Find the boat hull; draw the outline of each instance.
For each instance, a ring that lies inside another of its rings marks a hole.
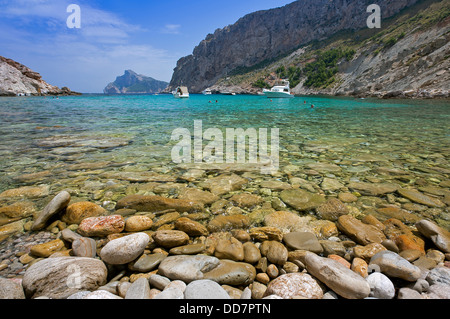
[[[188,98],[191,96],[184,94],[186,95],[183,95],[175,94],[174,97],[179,99]]]
[[[265,91],[264,94],[265,94],[267,98],[294,98],[294,95],[293,95],[289,93],[283,92],[279,92]]]

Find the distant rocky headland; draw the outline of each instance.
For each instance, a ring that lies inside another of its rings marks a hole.
[[[104,90],[104,94],[151,94],[158,93],[162,91],[167,87],[169,83],[162,81],[157,80],[153,78],[138,74],[131,70],[126,70],[124,75],[117,77],[115,81],[109,84]]]
[[[68,87],[59,88],[49,84],[43,80],[40,74],[17,62],[11,59],[0,56],[0,96],[31,96],[54,95],[80,95],[80,93],[71,91]]]
[[[298,95],[319,95],[394,98],[446,98],[450,97],[448,85],[450,81],[449,69],[450,45],[450,5],[448,1],[432,0],[386,0],[378,1],[382,14],[382,29],[369,29],[366,24],[369,15],[366,10],[371,1],[351,1],[305,0],[297,1],[280,8],[255,12],[245,16],[233,24],[208,35],[193,51],[191,55],[182,58],[178,61],[168,91],[183,82],[192,93],[198,93],[208,87],[214,91],[230,91],[240,94],[256,94],[266,87],[270,87],[280,78],[290,79],[292,92]]]

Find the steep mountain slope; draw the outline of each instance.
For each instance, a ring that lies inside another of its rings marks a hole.
[[[152,94],[157,93],[163,90],[167,87],[169,83],[163,81],[159,81],[154,79],[153,78],[138,74],[131,70],[126,70],[123,76],[117,77],[115,81],[109,84],[104,90],[104,94],[127,94],[148,93]]]
[[[391,18],[383,20],[382,29],[375,30],[363,29],[356,31],[338,33],[324,41],[314,41],[288,55],[264,66],[245,70],[227,78],[221,78],[211,89],[218,90],[228,89],[238,93],[256,93],[263,87],[270,87],[278,77],[290,78],[294,94],[300,95],[317,94],[386,97],[449,97],[450,69],[450,1],[427,0],[421,1]]]
[[[214,84],[222,77],[240,70],[253,67],[261,63],[277,59],[312,41],[325,39],[340,31],[347,30],[356,30],[366,26],[367,16],[367,8],[374,0],[299,0],[280,8],[252,13],[242,18],[234,24],[218,30],[214,34],[210,34],[194,49],[193,54],[179,60],[175,69],[169,88],[173,88],[182,83],[188,86],[191,92],[199,92],[205,88]],[[414,4],[420,0],[381,0],[376,2],[381,8],[383,17],[387,18]]]
[[[40,74],[13,60],[0,56],[0,96],[32,95],[77,95],[80,93],[73,92],[66,87],[60,88],[49,84],[43,80]]]

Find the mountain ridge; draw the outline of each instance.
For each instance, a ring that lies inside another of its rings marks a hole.
[[[157,80],[151,77],[145,76],[137,73],[131,70],[125,70],[124,75],[117,77],[115,81],[107,85],[104,90],[104,94],[150,94],[159,93],[167,87],[169,83],[162,81]]]
[[[207,87],[213,85],[221,78],[239,68],[249,68],[266,60],[275,59],[296,49],[309,42],[322,40],[342,30],[355,30],[365,27],[368,15],[367,8],[374,0],[357,1],[353,0],[304,0],[293,2],[283,7],[262,11],[258,11],[244,16],[235,23],[206,36],[194,49],[192,54],[182,58],[178,61],[169,86],[169,90],[183,83],[187,84],[191,92],[200,92]],[[420,0],[380,0],[377,4],[381,6],[383,18],[387,18],[414,4]]]
[[[255,94],[264,87],[270,87],[278,77],[288,77],[291,81],[292,92],[297,95],[319,95],[394,98],[450,98],[449,84],[450,80],[450,1],[423,0],[389,19],[383,20],[383,29],[371,30],[362,29],[356,32],[342,32],[331,37],[324,41],[310,43],[281,58],[261,66],[239,72],[227,78],[220,78],[210,89],[219,91],[226,89],[238,93]]]

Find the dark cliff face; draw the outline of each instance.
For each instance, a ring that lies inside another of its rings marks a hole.
[[[370,14],[366,10],[369,5],[375,3],[381,7],[382,18],[390,17],[420,0],[299,0],[283,7],[264,11],[259,11],[245,16],[232,25],[219,30],[209,35],[194,49],[193,54],[179,59],[170,84],[172,88],[182,83],[188,86],[191,92],[199,92],[207,87],[212,85],[219,79],[239,67],[250,67],[267,60],[270,60],[287,53],[311,41],[324,39],[341,30],[353,30],[365,27],[367,19]]]

